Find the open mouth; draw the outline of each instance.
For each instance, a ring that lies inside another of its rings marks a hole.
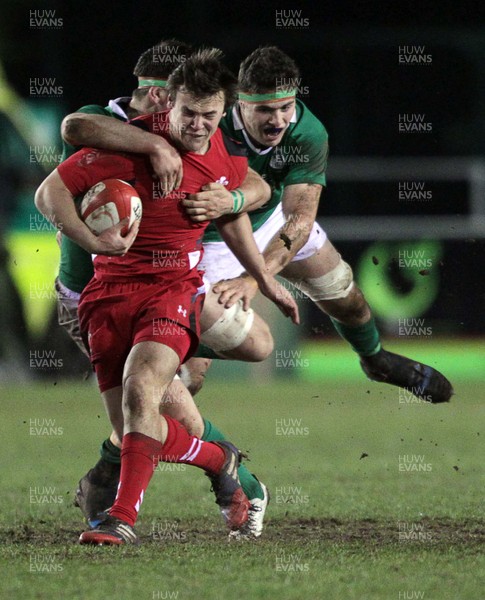
[[[283,131],[283,128],[265,128],[263,131],[265,136],[270,139],[275,139],[280,136]]]

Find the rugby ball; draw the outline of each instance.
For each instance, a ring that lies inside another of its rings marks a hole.
[[[104,231],[127,217],[130,219],[128,225],[122,229],[121,235],[125,235],[135,220],[140,220],[142,215],[142,202],[137,192],[130,184],[118,179],[108,179],[96,184],[86,192],[82,200],[80,208],[80,216],[83,221],[95,235],[99,235]]]

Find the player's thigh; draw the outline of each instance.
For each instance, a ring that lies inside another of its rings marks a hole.
[[[281,276],[293,279],[299,279],[316,278],[327,274],[337,267],[341,259],[340,255],[330,241],[327,238],[322,247],[309,257],[302,260],[297,260],[290,263],[280,272]]]
[[[203,331],[200,338],[201,343],[210,348],[219,355],[227,358],[258,362],[265,359],[272,350],[273,341],[269,328],[262,318],[257,315],[252,309],[244,310],[242,301],[240,300],[231,307],[220,312],[220,317],[213,322],[211,326]]]
[[[211,287],[206,294],[200,318],[200,329],[202,334],[207,330],[220,318],[221,318],[224,312],[224,306],[218,302],[219,294],[216,294]]]

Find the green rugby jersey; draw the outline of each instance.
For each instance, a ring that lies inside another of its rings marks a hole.
[[[81,293],[89,281],[92,277],[94,272],[91,255],[64,234],[61,239],[61,245],[60,264],[58,277],[61,283],[74,292]],[[110,101],[109,105],[106,108],[98,105],[88,105],[81,108],[75,112],[80,112],[90,114],[96,114],[114,117],[124,121],[128,120],[125,111],[126,107],[132,98],[128,97]],[[79,149],[64,142],[63,145],[62,162],[70,156]]]
[[[248,213],[254,232],[266,222],[281,201],[285,185],[310,183],[326,185],[326,171],[328,152],[328,135],[324,126],[303,103],[297,99],[295,113],[280,143],[275,148],[257,149],[245,134],[242,121],[236,105],[230,109],[220,123],[221,129],[230,137],[241,142],[247,147],[249,166],[261,175],[271,187],[272,193],[270,200],[261,207]],[[203,242],[223,241],[214,224],[210,224],[203,237]]]

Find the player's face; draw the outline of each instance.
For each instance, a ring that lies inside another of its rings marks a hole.
[[[241,114],[246,131],[257,144],[264,147],[274,147],[280,143],[294,113],[295,109],[295,98],[284,99],[278,102],[255,104],[239,100]]]
[[[204,154],[209,149],[209,140],[215,132],[224,113],[224,92],[202,99],[198,98],[189,93],[178,91],[173,104],[169,103],[171,110],[169,114],[170,130],[171,137],[186,150],[200,154]]]

